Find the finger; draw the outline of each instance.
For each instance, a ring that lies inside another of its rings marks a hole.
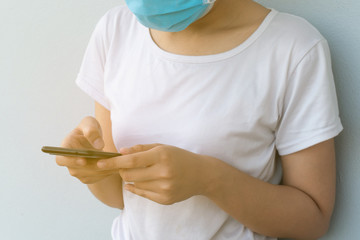
[[[97,120],[93,117],[90,116],[83,118],[77,128],[78,129],[82,132],[85,137],[92,145],[95,149],[101,149],[105,146],[104,142],[102,138],[102,132],[101,127]]]
[[[72,176],[80,179],[87,178],[102,177],[114,174],[114,171],[101,171],[101,172],[94,170],[90,169],[76,168],[68,168],[69,174]]]
[[[125,186],[128,185],[133,185],[129,187],[135,187],[135,188],[144,190],[153,192],[160,193],[164,191],[161,191],[161,183],[164,181],[154,180],[149,180],[151,181],[133,182],[125,182]]]
[[[151,165],[153,166],[142,168],[120,169],[119,172],[119,173],[122,179],[126,182],[140,182],[149,181],[157,179],[157,176],[156,165]]]
[[[96,165],[101,169],[114,169],[141,168],[148,167],[154,164],[156,161],[158,157],[158,152],[156,151],[148,151],[144,152],[141,152],[112,158],[99,160]]]
[[[127,184],[124,186],[125,190],[129,191],[137,195],[148,199],[157,203],[165,205],[169,205],[174,203],[171,198],[165,196],[165,195],[155,192],[140,188],[136,185],[136,186],[133,184]]]
[[[56,162],[59,166],[63,166],[73,168],[85,168],[85,167],[89,169],[100,170],[97,166],[97,160],[95,159],[90,159],[78,157],[60,156],[56,156]]]
[[[104,179],[106,176],[105,177],[103,176],[99,177],[87,177],[80,179],[79,179],[82,183],[87,184],[92,184]]]
[[[61,144],[61,147],[68,148],[91,149],[94,149],[92,145],[89,141],[83,134],[80,129],[74,129],[65,137]]]
[[[57,165],[67,167],[77,167],[82,165],[78,165],[77,162],[78,159],[75,157],[56,156],[56,161]],[[83,164],[81,159],[78,163]]]
[[[78,168],[83,167],[87,165],[87,163],[86,159],[74,157],[56,156],[56,163],[60,166],[62,166],[70,168]]]
[[[75,173],[69,171],[71,175],[81,181],[82,183],[87,184],[91,184],[99,181],[113,174],[113,173],[104,174],[96,175],[78,175],[75,171]]]
[[[153,148],[160,146],[162,144],[155,143],[153,144],[140,144],[127,148],[121,148],[119,152],[123,154],[131,154],[141,152],[147,151]]]

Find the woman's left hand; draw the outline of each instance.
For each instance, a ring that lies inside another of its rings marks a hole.
[[[103,159],[98,162],[98,167],[102,169],[119,169],[119,173],[125,182],[125,189],[133,193],[161,204],[168,205],[182,201],[194,195],[201,195],[206,188],[204,182],[204,177],[202,177],[206,167],[205,163],[207,162],[205,156],[200,155],[172,146],[157,144],[151,144],[147,145],[139,145],[129,148],[122,148],[120,151],[124,156],[108,159]]]

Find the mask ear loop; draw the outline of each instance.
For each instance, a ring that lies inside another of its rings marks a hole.
[[[204,5],[205,4],[208,4],[209,5],[204,12],[198,19],[202,18],[203,17],[209,13],[209,12],[212,8],[214,4],[214,2],[217,0],[203,0]]]
[[[217,0],[203,0],[203,4],[212,4]]]

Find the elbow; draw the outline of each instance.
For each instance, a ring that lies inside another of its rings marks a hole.
[[[108,201],[106,202],[104,201],[101,202],[108,206],[112,208],[114,208],[122,210],[124,209],[124,205],[122,201],[121,202],[117,201],[110,201],[112,202]]]
[[[332,210],[330,211],[321,211],[321,216],[317,223],[315,226],[316,229],[313,229],[314,233],[315,234],[314,239],[318,239],[324,236],[328,231],[330,227],[332,214]]]
[[[304,234],[305,232],[295,239],[298,240],[315,240],[319,239],[324,236],[328,232],[330,225],[330,218],[325,218],[320,221],[319,221],[316,223],[312,224],[312,226],[308,229],[307,234]]]
[[[324,236],[328,231],[330,226],[330,219],[326,219],[328,220],[324,220],[321,224],[319,224],[318,228],[315,233],[315,237],[312,239],[316,239],[315,240],[320,238]]]

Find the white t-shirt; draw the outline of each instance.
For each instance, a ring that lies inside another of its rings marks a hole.
[[[160,143],[176,146],[197,153],[213,156],[261,180],[278,184],[281,177],[281,170],[276,154],[285,155],[301,150],[337,135],[342,129],[338,113],[337,102],[327,42],[309,23],[298,17],[272,10],[255,33],[239,46],[224,53],[202,56],[188,56],[172,54],[161,49],[153,42],[148,29],[140,24],[126,6],[120,6],[109,11],[99,22],[90,41],[77,81],[78,85],[95,100],[111,111],[111,116],[114,142],[117,148],[139,144]],[[197,240],[222,239],[247,240],[272,239],[254,233],[233,218],[204,196],[196,196],[169,206],[161,205],[124,190],[124,208],[114,222],[112,232],[114,239],[157,240],[193,239]]]

